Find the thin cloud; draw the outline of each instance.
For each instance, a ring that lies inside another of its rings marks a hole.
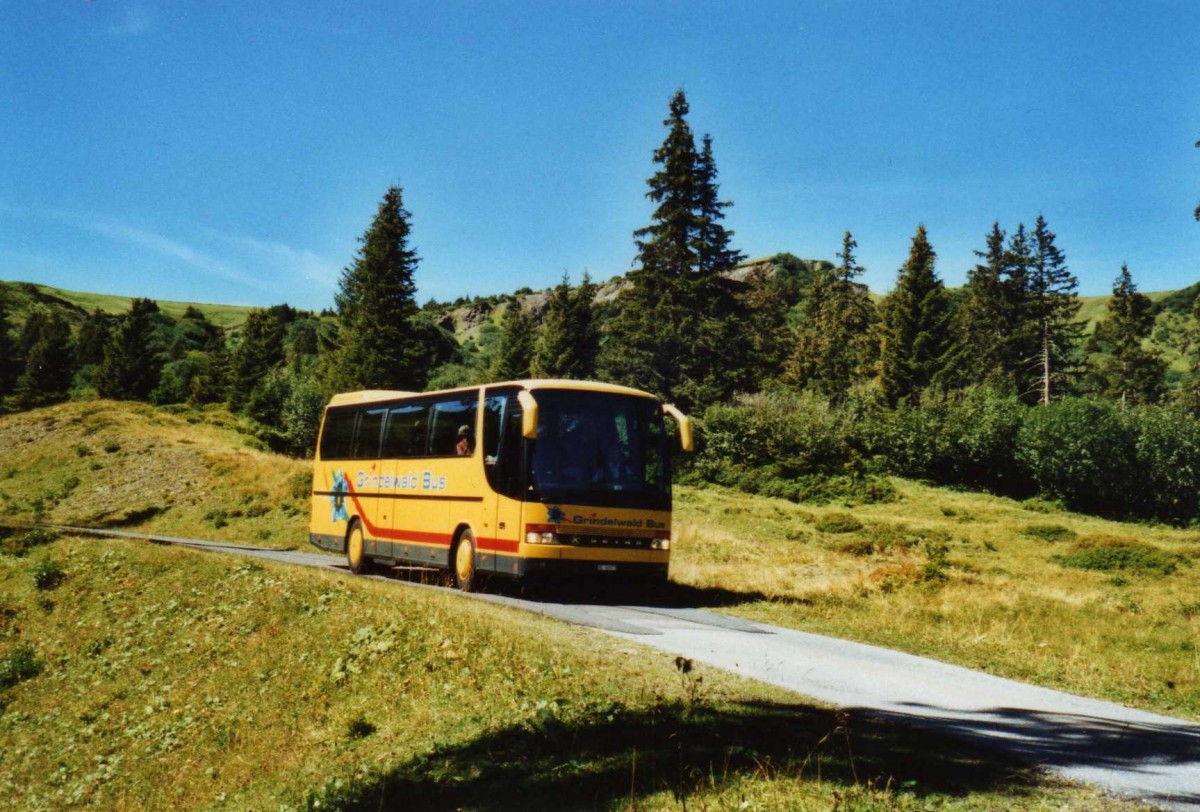
[[[116,37],[131,37],[143,35],[152,30],[154,22],[151,12],[144,6],[140,4],[122,4],[119,8],[119,19],[105,30],[108,35]]]
[[[125,241],[183,263],[205,274],[217,276],[232,282],[269,294],[275,293],[272,287],[264,284],[254,276],[245,272],[238,266],[181,241],[111,220],[99,219],[85,224],[89,230],[114,240]]]

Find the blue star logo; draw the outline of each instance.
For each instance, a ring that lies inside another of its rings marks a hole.
[[[344,521],[348,521],[349,517],[346,508],[345,497],[349,490],[347,482],[343,471],[340,470],[335,473],[330,498],[332,506],[332,522]]]
[[[565,521],[565,515],[562,509],[558,506],[555,506],[548,509],[548,521],[557,524]]]

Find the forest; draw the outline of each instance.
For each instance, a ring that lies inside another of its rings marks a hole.
[[[33,283],[0,283],[0,409],[15,412],[69,399],[105,398],[228,409],[251,423],[269,446],[301,457],[312,452],[322,407],[332,392],[363,388],[424,390],[530,377],[597,379],[643,388],[698,416],[701,451],[676,467],[679,477],[798,501],[838,498],[872,502],[891,498],[890,474],[1024,498],[1038,497],[1089,513],[1189,524],[1200,518],[1200,286],[1151,297],[1139,291],[1130,268],[1115,269],[1111,297],[1085,307],[1065,251],[1041,213],[1026,222],[981,224],[977,262],[958,289],[943,284],[930,234],[918,223],[890,293],[877,297],[861,283],[855,236],[847,229],[835,261],[803,259],[787,253],[747,262],[726,226],[711,135],[693,135],[685,93],[673,96],[645,196],[655,205],[650,223],[634,232],[634,270],[602,283],[566,276],[551,290],[419,304],[413,275],[419,264],[401,187],[388,188],[340,281],[334,308],[315,314],[281,304],[222,321],[198,305],[172,311],[149,299],[134,299],[125,312],[85,308]]]

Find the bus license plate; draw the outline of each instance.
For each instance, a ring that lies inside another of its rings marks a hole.
[[[617,571],[617,566],[613,564],[599,564],[598,567],[598,571],[605,572],[613,572]]]

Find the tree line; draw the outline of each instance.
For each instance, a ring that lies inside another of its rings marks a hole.
[[[498,325],[489,317],[474,336],[460,344],[445,324],[446,304],[417,305],[414,275],[421,259],[411,244],[412,216],[397,185],[387,190],[353,260],[342,273],[333,311],[313,315],[282,305],[253,311],[237,335],[228,336],[194,307],[177,320],[164,315],[151,300],[139,299],[120,317],[94,311],[72,323],[53,307],[32,307],[19,331],[12,329],[0,298],[0,397],[13,409],[89,394],[162,403],[223,404],[255,421],[274,446],[297,453],[310,451],[322,405],[334,391],[375,388],[418,390],[528,377],[599,379],[645,389],[718,425],[726,409],[753,409],[756,395],[819,398],[827,407],[897,415],[936,402],[963,402],[981,391],[1028,408],[1089,396],[1130,409],[1168,403],[1195,411],[1200,400],[1200,337],[1186,336],[1192,355],[1192,372],[1172,394],[1167,387],[1167,361],[1148,338],[1155,325],[1155,308],[1122,266],[1106,314],[1089,336],[1079,315],[1078,282],[1044,215],[1008,228],[993,222],[963,287],[948,291],[938,273],[937,254],[925,225],[918,225],[892,291],[878,302],[862,282],[856,239],[846,230],[836,263],[802,261],[786,254],[747,268],[723,219],[731,203],[721,198],[712,136],[692,133],[687,97],[681,89],[672,98],[645,197],[655,206],[648,225],[634,232],[635,266],[608,301],[597,301],[597,286],[586,273],[576,287],[566,274],[535,314],[527,297],[500,296]],[[884,446],[863,442],[854,453],[879,455]]]

